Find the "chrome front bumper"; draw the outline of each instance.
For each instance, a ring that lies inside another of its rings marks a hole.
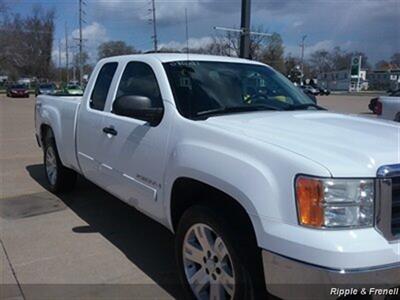
[[[400,286],[400,263],[376,268],[361,269],[353,270],[334,270],[312,265],[294,260],[263,250],[262,253],[265,278],[268,292],[283,299],[335,299],[338,297],[330,294],[331,289],[336,287],[341,288],[368,288],[372,287],[387,288]]]

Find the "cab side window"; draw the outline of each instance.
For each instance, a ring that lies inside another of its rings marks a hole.
[[[152,107],[157,108],[162,108],[163,106],[160,90],[154,73],[150,66],[144,63],[140,62],[131,62],[127,64],[127,65],[123,73],[117,92],[116,98],[124,96],[143,96],[148,97],[151,101]]]
[[[105,106],[106,101],[110,86],[118,65],[116,62],[112,62],[104,64],[98,74],[95,85],[92,92],[90,100],[90,107],[93,109],[103,111]]]

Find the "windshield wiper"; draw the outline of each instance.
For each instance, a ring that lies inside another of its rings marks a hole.
[[[304,104],[292,105],[284,109],[285,110],[300,110],[305,109],[311,107],[317,108],[317,110],[326,110],[326,109],[316,104],[312,103],[306,103],[308,104]]]
[[[226,114],[232,113],[249,112],[253,111],[272,110],[281,110],[278,108],[273,106],[261,105],[245,105],[247,106],[242,106],[222,107],[205,111],[201,111],[197,113],[196,113],[195,117],[209,117],[207,116]]]

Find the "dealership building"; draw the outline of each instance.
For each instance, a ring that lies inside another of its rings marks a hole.
[[[367,77],[369,84],[371,89],[384,90],[388,90],[390,89],[395,90],[399,88],[400,88],[400,69],[391,69],[389,70],[376,70],[368,72]]]
[[[355,78],[351,76],[351,70],[342,70],[338,71],[325,72],[318,74],[317,78],[320,85],[329,89],[333,91],[359,91],[368,89],[367,72],[366,70],[360,70],[358,77]]]
[[[350,69],[320,73],[317,77],[319,84],[331,90],[336,91],[344,91],[357,92],[368,89],[367,71],[361,68],[362,56],[355,56],[351,58]]]
[[[350,74],[350,70],[346,70],[327,72],[318,74],[317,78],[320,85],[328,88],[333,91],[360,91],[369,89],[372,90],[395,90],[400,88],[400,69],[393,69],[389,70],[373,70],[369,71],[365,70],[360,70],[358,80],[353,78]]]

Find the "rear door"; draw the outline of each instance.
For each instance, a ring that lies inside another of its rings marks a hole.
[[[105,180],[101,173],[105,157],[107,155],[102,146],[107,138],[106,134],[103,132],[104,112],[106,101],[110,93],[110,88],[118,66],[118,62],[108,62],[99,67],[99,71],[89,95],[89,100],[81,106],[78,116],[77,129],[77,151],[80,167],[85,177],[98,184],[103,186]]]
[[[165,111],[161,123],[154,127],[141,120],[114,114],[110,111],[104,119],[104,125],[117,131],[117,135],[112,135],[103,146],[108,154],[105,159],[105,163],[111,167],[109,171],[113,173],[113,180],[109,182],[108,190],[120,198],[155,218],[163,217],[161,198],[163,176],[165,168],[167,143],[171,125],[166,120]],[[115,98],[130,95],[145,96],[151,99],[152,107],[164,108],[161,92],[155,73],[149,64],[137,61],[131,61],[126,64],[116,91]]]

